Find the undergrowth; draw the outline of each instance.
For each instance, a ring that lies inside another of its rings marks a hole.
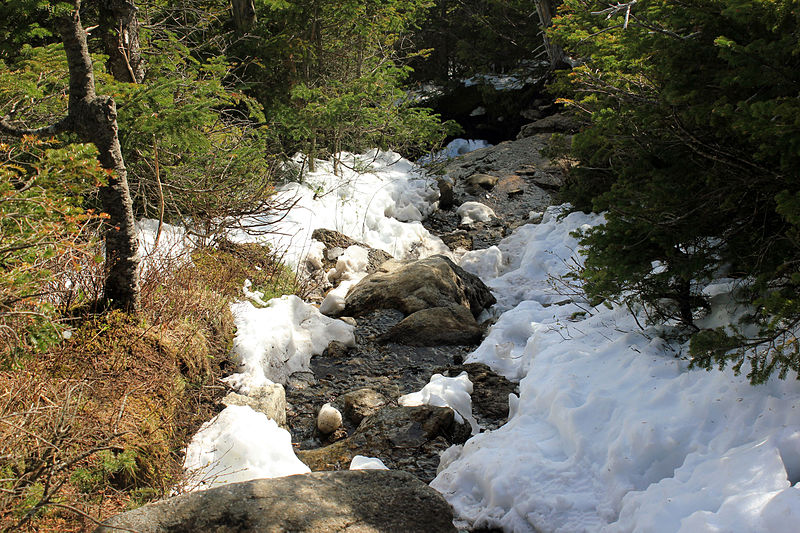
[[[51,316],[23,314],[4,316],[3,330],[10,333],[0,345],[0,531],[81,531],[93,529],[99,520],[168,495],[182,479],[183,449],[201,424],[217,413],[225,388],[219,380],[227,371],[234,329],[228,303],[239,296],[245,279],[249,279],[270,297],[300,290],[293,275],[276,261],[268,249],[255,245],[224,244],[216,248],[199,249],[187,264],[152,264],[143,275],[141,311],[136,315],[92,310],[92,303],[102,272],[101,265],[88,265],[81,274],[85,279],[45,303],[58,308]],[[31,310],[45,300],[26,303]]]

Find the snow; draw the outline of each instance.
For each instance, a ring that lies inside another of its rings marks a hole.
[[[581,261],[573,231],[602,221],[602,216],[573,213],[560,219],[561,208],[549,208],[541,224],[523,226],[493,249],[464,256],[461,265],[484,276],[497,297],[502,314],[480,347],[465,362],[483,361],[520,384],[520,396],[510,398],[511,415],[508,423],[496,430],[475,435],[460,449],[449,449],[433,485],[453,506],[461,527],[499,527],[506,531],[584,532],[758,532],[795,530],[800,513],[800,415],[800,386],[793,376],[754,387],[731,371],[688,370],[684,345],[662,339],[656,327],[640,330],[627,308],[588,307],[578,286],[557,280]],[[727,279],[707,287],[706,293],[720,298],[711,313],[717,322],[723,318]]]
[[[139,267],[142,274],[151,269],[173,269],[185,264],[191,262],[191,251],[195,248],[183,228],[164,223],[157,243],[158,227],[159,221],[155,219],[140,219],[135,224],[139,241],[141,261]]]
[[[489,207],[479,202],[472,201],[468,201],[463,203],[458,207],[456,212],[461,218],[460,225],[470,225],[477,222],[489,222],[491,218],[496,216],[493,210]]]
[[[316,228],[334,229],[369,246],[382,249],[399,258],[424,257],[439,253],[450,255],[449,250],[439,238],[432,236],[419,222],[436,208],[439,193],[434,181],[418,167],[395,153],[375,150],[361,155],[340,154],[341,172],[337,176],[330,161],[317,161],[317,170],[306,174],[304,183],[289,183],[278,191],[278,202],[297,201],[289,213],[268,213],[240,222],[243,227],[261,224],[270,224],[274,233],[257,236],[235,231],[228,236],[233,241],[267,244],[282,252],[283,261],[295,268],[307,264],[317,269],[322,268],[325,246],[310,237]],[[323,315],[320,310],[332,313],[342,308],[347,290],[365,275],[368,261],[367,249],[352,245],[345,250],[335,250],[337,264],[328,274],[329,280],[339,284],[318,309],[294,296],[285,296],[267,301],[247,280],[242,288],[245,300],[231,304],[236,330],[231,357],[239,369],[223,380],[243,394],[272,382],[284,383],[292,373],[310,371],[310,360],[313,355],[320,354],[333,339],[352,347],[355,342],[353,325]],[[254,470],[247,465],[271,464],[271,447],[247,446],[246,455],[233,453],[224,464],[232,469]],[[215,432],[235,441],[245,429],[241,417],[225,415],[215,419]],[[216,440],[200,437],[191,452],[196,456],[213,454]],[[227,475],[220,483],[241,480]],[[302,156],[294,159],[298,169],[303,165]],[[149,222],[149,235],[155,235]]]
[[[204,424],[188,445],[184,466],[189,474],[189,488],[193,490],[203,490],[230,483],[262,478],[279,477],[310,472],[309,468],[298,459],[294,453],[289,432],[279,427],[276,422],[246,406],[228,406],[215,418]]]
[[[237,331],[232,348],[232,358],[239,367],[238,372],[224,379],[230,384],[244,393],[251,389],[273,382],[284,384],[289,375],[295,372],[310,371],[310,356],[321,354],[331,341],[336,340],[348,346],[355,346],[354,328],[345,322],[322,315],[317,308],[304,302],[296,296],[290,295],[269,300],[264,307],[257,307],[247,301],[238,302],[231,305]]]
[[[426,165],[435,162],[443,162],[468,153],[481,149],[491,147],[493,145],[484,140],[478,140],[457,138],[449,142],[444,149],[421,158],[416,162],[420,165]]]
[[[466,372],[462,372],[458,377],[445,377],[440,374],[434,374],[427,385],[420,391],[401,396],[398,400],[398,404],[402,406],[411,406],[428,405],[440,407],[448,407],[454,411],[456,423],[464,423],[465,419],[470,425],[473,435],[479,432],[479,427],[472,413],[471,395],[473,391],[473,386]]]
[[[243,225],[261,224],[270,226],[273,232],[263,236],[252,236],[240,231],[228,236],[236,242],[265,242],[284,252],[283,261],[294,267],[302,265],[310,257],[310,262],[319,264],[320,253],[319,243],[312,242],[311,234],[315,229],[322,228],[338,231],[371,247],[381,249],[398,258],[419,258],[441,253],[449,254],[449,250],[439,238],[431,235],[419,222],[435,209],[439,194],[434,179],[428,176],[417,166],[393,152],[374,150],[360,155],[339,153],[341,175],[335,175],[332,161],[316,161],[316,172],[306,172],[302,183],[292,182],[281,187],[277,195],[277,202],[297,201],[290,213],[268,213],[244,221]],[[293,160],[298,169],[302,166],[307,167],[300,155]]]
[[[470,87],[476,85],[491,85],[497,91],[518,90],[524,88],[526,84],[536,81],[533,77],[521,77],[513,75],[498,75],[482,74],[464,80],[464,87]]]
[[[460,266],[482,277],[499,301],[490,311],[497,320],[482,343],[464,362],[483,361],[519,385],[519,396],[509,395],[510,421],[496,430],[476,434],[463,445],[445,450],[434,486],[454,507],[461,528],[497,527],[509,532],[792,532],[800,521],[800,385],[793,375],[754,387],[731,370],[688,370],[685,344],[662,338],[664,327],[640,328],[627,308],[590,307],[577,282],[565,277],[578,269],[582,259],[573,232],[603,222],[599,214],[567,213],[564,206],[548,208],[539,224],[524,225],[493,248],[465,253]],[[323,247],[309,239],[312,229],[325,226],[400,257],[423,256],[442,251],[444,245],[417,222],[435,208],[436,194],[429,180],[394,153],[376,151],[360,156],[342,156],[353,170],[344,169],[341,178],[333,175],[330,163],[319,162],[319,172],[309,174],[309,184],[288,184],[280,194],[298,197],[298,205],[281,224],[284,234],[270,236],[272,245],[287,245],[289,261],[322,263]],[[284,379],[294,371],[307,371],[311,355],[322,351],[332,339],[353,346],[353,327],[329,318],[292,295],[267,302],[248,285],[248,300],[233,305],[237,329],[233,355],[241,368],[229,381],[242,389]],[[186,466],[213,484],[308,470],[294,459],[287,433],[250,408],[229,407],[197,434],[187,451]],[[464,375],[454,378],[432,377],[430,384],[401,401],[449,405],[469,422],[471,416],[470,385]],[[728,296],[736,284],[724,278],[703,288],[713,303],[705,325],[722,325],[737,318]],[[335,251],[337,264],[328,276],[344,286],[359,277],[364,267],[364,248],[353,247]],[[336,308],[340,294],[324,305]]]
[[[349,289],[365,277],[369,259],[367,249],[359,246],[351,246],[338,255],[336,265],[327,275],[330,282],[338,285],[328,293],[320,306],[320,312],[326,315],[337,314],[345,308],[345,298]]]
[[[349,469],[352,470],[389,470],[387,466],[378,458],[367,457],[360,455],[355,455],[351,461]]]

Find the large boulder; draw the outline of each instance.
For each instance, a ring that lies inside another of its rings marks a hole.
[[[342,315],[359,316],[374,310],[383,309],[396,309],[408,315],[427,308],[461,305],[469,309],[474,317],[478,316],[483,309],[493,305],[496,301],[489,289],[478,277],[465,271],[446,257],[437,255],[420,260],[409,262],[403,262],[392,260],[385,262],[378,271],[366,277],[351,289],[346,298]]]
[[[135,531],[139,533],[240,532],[302,532],[331,533],[336,532],[359,533],[406,531],[455,532],[451,508],[440,494],[412,476],[403,472],[379,470],[357,470],[357,471],[323,472],[236,483],[205,491],[185,494],[113,517],[96,529],[94,533],[109,533],[121,531]]]
[[[314,471],[347,469],[355,455],[380,458],[389,468],[406,471],[427,482],[435,478],[439,454],[453,443],[463,442],[471,433],[468,425],[455,423],[454,411],[448,407],[422,406],[385,407],[373,415],[366,417],[351,436],[324,447],[310,450],[299,450],[296,456]]]
[[[479,342],[483,334],[483,330],[468,309],[460,305],[453,305],[446,307],[437,307],[425,309],[413,313],[394,326],[385,334],[381,337],[382,341],[394,342],[411,346],[468,345]]]

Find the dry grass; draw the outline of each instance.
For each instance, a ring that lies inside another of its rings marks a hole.
[[[17,344],[14,354],[0,345],[4,357],[0,371],[0,531],[81,531],[94,529],[95,521],[168,494],[182,480],[182,450],[201,424],[215,414],[225,389],[218,380],[225,373],[234,330],[228,302],[239,295],[245,277],[275,292],[294,292],[298,286],[284,268],[274,263],[265,249],[230,245],[218,250],[202,250],[194,254],[194,263],[182,266],[162,264],[148,270],[142,286],[143,309],[135,317],[118,312],[96,314],[89,311],[90,306],[75,307],[76,297],[67,298],[73,308],[62,318],[70,324],[70,338],[33,350],[33,345]]]

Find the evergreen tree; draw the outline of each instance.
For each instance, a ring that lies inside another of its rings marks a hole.
[[[588,292],[595,297],[643,302],[657,319],[675,318],[691,329],[707,304],[701,289],[706,280],[721,273],[744,281],[741,297],[759,310],[751,319],[761,325],[761,337],[748,340],[730,330],[696,333],[692,352],[698,365],[707,367],[733,360],[738,370],[749,353],[753,383],[764,380],[774,369],[782,373],[800,367],[800,353],[792,335],[800,317],[796,296],[800,281],[798,235],[800,144],[800,47],[797,30],[800,14],[795,2],[758,0],[705,0],[692,2],[652,0],[616,4],[567,0],[551,34],[575,57],[584,58],[586,64],[563,76],[557,90],[587,119],[587,129],[575,138],[574,149],[582,164],[572,173],[566,197],[581,209],[607,210],[606,224],[583,234],[588,250],[584,275]]]
[[[76,134],[80,139],[97,146],[99,163],[109,172],[108,182],[100,188],[99,193],[103,208],[109,219],[104,232],[106,255],[106,275],[104,297],[114,307],[131,310],[138,309],[140,292],[138,267],[139,263],[138,242],[135,230],[131,199],[127,181],[127,172],[119,144],[116,105],[112,97],[97,95],[96,90],[92,58],[89,53],[86,32],[82,25],[80,16],[81,0],[74,0],[70,3],[60,3],[53,6],[53,23],[61,38],[69,69],[69,86],[67,112],[63,118],[49,125],[36,128],[27,128],[14,125],[10,122],[10,114],[0,119],[0,131],[8,135],[21,136],[46,136],[69,132]],[[16,112],[18,101],[11,106],[10,113]]]
[[[246,92],[256,97],[264,106],[271,133],[281,150],[289,154],[299,150],[308,154],[310,163],[315,156],[334,154],[342,150],[358,151],[374,146],[397,149],[429,145],[443,139],[446,133],[430,110],[415,107],[400,89],[409,72],[403,43],[409,33],[419,22],[430,4],[429,0],[399,1],[353,1],[307,0],[289,3],[276,0],[256,2],[257,21],[253,25],[250,38],[244,38],[237,48],[239,55],[253,58],[244,64],[241,75],[246,84]]]

